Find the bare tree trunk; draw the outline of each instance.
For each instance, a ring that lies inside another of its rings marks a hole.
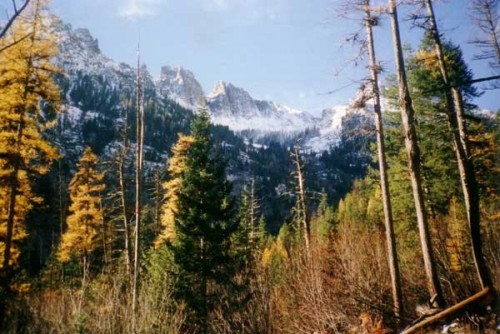
[[[120,198],[122,210],[124,229],[124,238],[125,258],[127,272],[131,278],[132,275],[132,257],[130,243],[130,225],[128,217],[128,206],[126,200],[126,191],[125,178],[124,163],[125,156],[121,156],[119,163],[119,176],[120,194]]]
[[[134,327],[133,330],[135,331],[138,290],[138,281],[140,266],[140,236],[141,204],[142,169],[143,157],[144,115],[144,106],[142,86],[141,81],[140,58],[139,49],[138,50],[137,89],[136,100],[136,114],[137,118],[136,131],[136,176],[135,185],[136,189],[135,208],[135,229],[134,252],[134,270],[132,292],[132,296],[133,322]]]
[[[112,236],[108,234],[106,221],[104,213],[104,208],[102,198],[101,194],[99,194],[100,198],[99,204],[99,208],[103,214],[102,213],[101,221],[102,225],[101,228],[103,248],[103,256],[104,264],[105,266],[109,264],[111,260],[111,256],[112,252],[111,247],[111,243],[107,241],[112,240]]]
[[[372,21],[373,19],[371,15],[370,0],[365,0],[365,22],[367,38],[367,44],[369,56],[371,79],[373,93],[375,118],[377,141],[377,148],[380,176],[380,182],[383,206],[389,269],[390,273],[393,302],[394,316],[398,322],[404,315],[402,299],[401,283],[399,266],[396,245],[389,185],[387,174],[387,169],[384,138],[383,124],[380,99],[380,93],[378,83],[378,68],[376,60],[373,36]]]
[[[293,160],[296,168],[295,177],[297,178],[298,188],[298,196],[300,209],[299,215],[301,224],[303,229],[305,245],[308,258],[310,259],[311,255],[310,244],[311,234],[310,229],[310,225],[308,217],[304,183],[303,166],[300,157],[300,152],[298,147],[294,147]]]
[[[424,197],[422,187],[420,167],[421,162],[420,158],[420,154],[414,122],[414,111],[410,94],[408,89],[402,48],[395,0],[389,0],[389,12],[391,21],[394,47],[396,68],[403,130],[405,138],[405,144],[408,156],[408,167],[411,181],[422,250],[425,270],[428,279],[427,286],[431,299],[435,301],[436,307],[444,307],[444,301],[441,288],[437,274],[435,260],[433,256],[433,252],[424,201]]]
[[[162,179],[160,169],[156,167],[154,174],[154,187],[153,191],[154,195],[154,228],[155,240],[160,233],[161,229],[161,216],[162,194],[163,190],[161,180]]]
[[[131,102],[126,104],[125,108],[125,121],[122,135],[123,137],[123,146],[119,155],[118,168],[118,172],[120,192],[120,200],[122,211],[124,230],[124,244],[126,268],[129,278],[129,283],[131,283],[132,275],[132,251],[130,243],[131,242],[130,223],[128,215],[129,213],[127,199],[127,191],[125,171],[126,159],[128,152],[128,107],[131,106]]]
[[[250,238],[249,242],[251,251],[254,252],[256,244],[255,241],[256,218],[257,202],[256,204],[255,193],[255,180],[253,176],[252,176],[251,180],[250,191],[250,217],[249,221],[250,225]]]
[[[471,234],[471,242],[473,253],[474,261],[479,280],[482,288],[492,286],[492,281],[482,252],[480,226],[480,220],[479,193],[472,159],[469,149],[464,113],[463,100],[461,93],[458,87],[451,86],[440,37],[431,0],[424,0],[429,17],[429,23],[441,74],[446,90],[445,92],[448,122],[450,128],[452,133],[454,150],[456,155],[468,221]]]

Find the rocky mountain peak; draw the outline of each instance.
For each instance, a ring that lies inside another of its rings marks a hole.
[[[173,101],[186,109],[197,110],[201,102],[206,101],[212,120],[216,124],[224,125],[248,139],[252,139],[256,142],[261,138],[265,139],[274,138],[279,141],[302,136],[304,147],[319,151],[327,148],[338,141],[339,133],[343,125],[342,119],[346,115],[348,107],[335,107],[324,111],[323,116],[318,118],[305,111],[292,108],[271,101],[254,99],[246,90],[224,81],[217,82],[209,94],[205,95],[202,87],[192,72],[180,66],[172,67],[163,65],[158,79],[154,82],[144,65],[142,71],[147,90],[156,91],[156,96]],[[119,64],[102,54],[97,41],[87,29],[74,29],[68,24],[64,24],[60,19],[54,19],[54,28],[60,42],[61,55],[57,62],[65,69],[71,83],[70,91],[76,86],[86,86],[90,79],[91,85],[108,85],[110,89],[128,90],[132,92],[135,86],[137,69],[127,64]]]
[[[223,81],[218,81],[215,85],[212,90],[207,96],[207,98],[214,98],[220,95],[225,95],[226,93],[226,83]]]
[[[203,90],[200,84],[196,79],[192,72],[180,66],[175,68],[168,66],[162,66],[160,77],[156,84],[158,90],[161,95],[174,101],[187,109],[196,110],[201,101],[205,99]]]

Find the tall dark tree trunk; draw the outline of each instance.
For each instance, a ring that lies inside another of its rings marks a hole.
[[[420,238],[425,270],[428,279],[427,286],[430,296],[436,307],[444,307],[444,302],[442,292],[437,273],[430,235],[423,193],[420,168],[421,162],[420,153],[415,126],[414,113],[411,96],[409,92],[404,64],[404,59],[400,35],[396,4],[394,0],[389,0],[389,13],[391,21],[398,86],[402,124],[405,140],[405,145],[408,156],[408,167],[411,181]]]
[[[435,50],[442,78],[445,85],[445,94],[448,120],[448,124],[452,133],[454,150],[456,155],[466,210],[467,218],[469,224],[474,261],[479,280],[482,288],[492,286],[492,281],[482,252],[480,226],[480,211],[479,192],[474,169],[473,160],[469,149],[462,94],[458,87],[452,87],[445,61],[441,39],[437,25],[431,0],[424,0],[429,17],[430,31],[435,46]]]
[[[365,22],[371,79],[371,83],[373,92],[377,145],[377,151],[380,175],[380,185],[381,189],[383,206],[389,269],[391,278],[391,283],[393,302],[394,315],[398,322],[404,315],[402,296],[400,274],[394,229],[391,201],[387,171],[382,114],[381,109],[379,85],[378,84],[378,69],[375,52],[373,34],[373,20],[370,5],[370,0],[364,0]]]

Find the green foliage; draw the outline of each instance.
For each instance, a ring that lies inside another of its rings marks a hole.
[[[231,239],[239,225],[234,209],[234,202],[230,195],[231,188],[229,182],[225,178],[224,168],[219,157],[213,155],[213,149],[210,128],[209,115],[203,110],[198,113],[193,121],[191,135],[194,139],[185,162],[185,169],[181,177],[178,202],[178,211],[175,217],[175,239],[172,243],[173,260],[178,271],[176,280],[174,284],[174,296],[180,302],[185,303],[191,330],[206,333],[208,330],[210,314],[217,308],[225,308],[231,302],[223,297],[233,289],[235,270],[235,259],[231,251]]]
[[[332,207],[328,205],[328,198],[327,194],[323,192],[321,195],[320,203],[316,212],[313,216],[311,220],[311,224],[312,234],[319,242],[326,242],[331,233],[335,231],[335,216],[334,211]]]

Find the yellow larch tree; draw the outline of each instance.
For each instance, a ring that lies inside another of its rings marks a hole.
[[[54,124],[55,116],[60,104],[60,91],[54,80],[54,75],[60,71],[51,63],[57,52],[56,40],[47,25],[48,20],[44,11],[45,1],[32,1],[22,17],[18,18],[4,37],[0,39],[0,110],[0,273],[5,274],[2,281],[6,282],[16,265],[20,254],[19,243],[27,236],[24,225],[25,218],[35,202],[40,202],[41,198],[33,194],[31,184],[34,175],[47,173],[51,162],[58,158],[58,152],[43,136],[43,132]]]
[[[89,261],[90,254],[101,244],[98,242],[103,223],[103,212],[101,208],[101,198],[100,193],[106,188],[103,182],[104,174],[97,170],[98,158],[88,146],[84,152],[77,166],[78,170],[70,182],[69,188],[71,203],[69,209],[70,213],[66,220],[67,224],[67,229],[63,234],[58,253],[58,259],[62,262],[68,262],[73,256],[81,259],[83,263],[83,283],[88,275]]]
[[[181,177],[184,170],[188,152],[194,140],[192,136],[179,134],[179,139],[172,149],[172,156],[169,162],[168,172],[170,176],[170,180],[164,183],[163,187],[166,191],[165,200],[162,207],[161,222],[162,229],[154,245],[159,248],[164,242],[173,242],[175,235],[175,228],[174,217],[177,212],[179,199],[178,196],[181,184]]]

